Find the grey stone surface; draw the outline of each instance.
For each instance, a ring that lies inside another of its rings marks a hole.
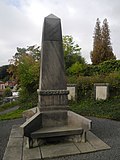
[[[67,126],[51,127],[41,128],[41,129],[36,131],[31,134],[31,137],[34,138],[39,138],[54,137],[68,136],[70,135],[82,135],[83,131],[83,130],[82,128],[78,128],[74,126],[70,126],[66,125]]]
[[[43,28],[42,41],[62,41],[62,35],[61,26],[61,22],[60,18],[59,18],[56,16],[52,14],[48,15],[46,18],[45,16]]]
[[[41,65],[40,86],[40,90],[62,90],[66,89],[66,84],[64,72],[64,58],[62,42],[62,38],[61,23],[60,19],[53,15],[48,15],[50,16],[45,17],[44,22],[42,38],[42,42],[41,61]]]
[[[110,149],[110,148],[107,144],[102,141],[100,140],[102,139],[100,139],[93,134],[92,132],[88,132],[87,135],[87,139],[92,146],[97,150],[98,150],[102,149],[100,150],[104,149],[102,150],[106,149]]]
[[[42,112],[53,111],[57,111],[64,110],[62,111],[67,110],[70,108],[68,107],[70,106],[66,105],[61,106],[63,105],[58,105],[56,106],[48,106],[40,107],[40,111]]]
[[[24,120],[22,119],[14,119],[16,120],[11,120],[7,121],[9,120],[4,121],[0,121],[0,160],[2,160],[5,149],[6,148],[9,137],[9,135],[11,131],[12,125],[15,125],[16,123],[16,125],[24,122]]]
[[[14,125],[13,127],[12,125],[11,135],[10,133],[10,138],[22,138],[23,136],[23,130],[18,126],[20,125]]]
[[[74,125],[80,127],[86,131],[88,131],[92,129],[92,121],[89,119],[82,116],[71,111],[69,111],[67,112],[68,116],[68,124]]]
[[[92,133],[90,131],[87,137],[88,142],[87,143],[77,142],[70,142],[62,140],[58,141],[59,139],[55,143],[51,142],[43,144],[41,144],[38,148],[38,146],[34,148],[30,149],[26,148],[26,138],[10,138],[7,146],[3,160],[8,160],[6,159],[12,160],[15,155],[16,159],[17,160],[21,160],[40,159],[58,157],[63,156],[74,155],[79,154],[92,152],[106,149],[110,149],[111,148],[107,145],[101,140]],[[63,126],[62,130],[66,129]],[[66,130],[69,131],[67,130],[72,129],[70,128]],[[58,129],[55,130],[58,131]],[[50,131],[51,133],[51,128]],[[19,130],[18,131],[19,133]]]
[[[21,127],[20,129],[16,124],[12,129],[11,132],[7,146],[7,147],[4,154],[3,160],[14,160],[12,159],[20,160],[22,159],[22,155],[23,143],[23,135],[21,131]]]
[[[57,41],[46,41],[48,42],[43,42],[42,46],[42,50],[41,54],[42,58],[41,66],[42,64],[41,71],[41,78],[40,89],[43,90],[65,90],[66,88],[65,78],[64,73],[64,61],[62,47],[62,40],[61,42]]]
[[[40,159],[41,159],[40,148],[39,147],[30,149],[26,147],[27,139],[28,138],[24,137],[24,141],[23,152],[23,159],[21,160],[27,160],[34,159],[34,160],[39,158]]]
[[[41,149],[42,157],[45,158],[59,157],[64,155],[65,156],[70,155],[79,154],[80,152],[76,146],[72,143],[61,143],[63,144],[58,144],[50,145],[42,146]]]
[[[23,142],[23,137],[21,138],[15,138],[17,137],[12,138],[10,137],[8,142],[8,146],[11,147],[17,147],[22,146]]]
[[[115,121],[104,119],[95,118],[89,117],[89,119],[91,119],[93,123],[93,125],[92,132],[96,135],[106,143],[110,146],[111,146],[111,149],[109,150],[100,151],[98,152],[86,153],[78,155],[70,156],[66,156],[58,158],[54,158],[54,160],[120,160],[120,123],[119,121]],[[2,160],[5,148],[7,143],[11,128],[12,125],[17,124],[23,123],[23,119],[16,119],[18,120],[0,121],[0,159]],[[53,160],[53,158],[50,158],[50,160]],[[31,148],[30,151],[31,153]]]
[[[64,71],[64,56],[63,51],[62,38],[61,21],[59,18],[52,14],[46,17],[45,17],[44,21],[42,37],[42,42],[41,59],[40,76],[40,80],[38,93],[39,99],[39,106],[41,111],[43,111],[45,110],[41,108],[47,107],[45,108],[48,109],[54,106],[58,106],[58,107],[67,105],[68,101],[67,95],[68,93],[66,85],[66,81]]]
[[[42,127],[53,127],[58,126],[56,127],[60,126],[63,126],[68,124],[67,117],[67,111],[62,110],[56,111],[52,110],[54,111],[44,112],[42,114]]]
[[[42,126],[42,114],[41,116],[40,112],[38,112],[30,118],[19,127],[23,130],[23,135],[27,137],[30,137],[30,134],[35,131],[41,128]]]
[[[21,147],[7,147],[4,155],[3,160],[12,160],[16,159],[17,160],[21,160],[22,158],[22,151]]]
[[[81,153],[87,153],[96,151],[96,150],[88,141],[85,143],[75,143],[75,144],[79,149]]]
[[[34,107],[34,108],[29,109],[25,111],[22,113],[23,117],[25,117],[27,119],[31,118],[36,112],[37,114],[38,107]]]

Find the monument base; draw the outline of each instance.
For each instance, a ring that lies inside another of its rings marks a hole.
[[[80,155],[82,154],[99,151],[103,150],[110,149],[110,147],[100,139],[97,137],[91,132],[87,132],[86,139],[87,137],[87,141],[86,143],[78,142],[59,141],[58,141],[54,143],[53,142],[51,143],[42,144],[40,145],[36,144],[37,146],[31,149],[29,149],[26,147],[27,139],[28,138],[24,137],[20,127],[18,126],[13,126],[11,132],[6,149],[4,155],[3,160],[14,160],[12,159],[21,160],[38,160],[36,159],[42,160],[48,158],[55,158],[63,156],[63,157],[73,155],[79,154],[78,157],[79,155],[78,159],[81,159]],[[73,158],[74,160],[74,157],[71,157],[71,159]],[[61,140],[60,138],[59,140]]]
[[[86,132],[88,132],[91,128],[92,124],[91,120],[88,119],[75,113],[71,111],[64,110],[60,110],[58,111],[40,112],[38,112],[26,121],[21,127],[23,130],[24,136],[28,137],[28,146],[29,148],[33,147],[33,143],[35,139],[37,140],[42,139],[44,140],[48,138],[51,139],[56,139],[56,137],[65,137],[63,138],[75,141],[74,140],[76,136],[79,137],[77,141],[87,142],[86,141]]]

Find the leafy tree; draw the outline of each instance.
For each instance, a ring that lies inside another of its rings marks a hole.
[[[85,68],[85,64],[83,64],[77,61],[77,63],[76,61],[73,65],[72,63],[72,66],[68,68],[67,73],[68,71],[69,75],[76,75],[78,76],[81,75],[85,74],[83,73]]]
[[[113,52],[111,44],[110,35],[110,31],[109,26],[107,20],[108,19],[104,19],[103,24],[101,29],[100,24],[100,23],[99,19],[97,19],[94,33],[93,40],[93,52],[92,50],[90,54],[91,56],[91,60],[94,65],[95,63],[95,65],[105,61],[108,60],[112,59],[116,59],[116,58]]]
[[[81,55],[81,49],[78,44],[75,44],[74,40],[73,42],[73,37],[68,35],[64,36],[63,37],[63,44],[64,54],[65,64],[65,68],[68,75],[68,72],[67,72],[71,66],[77,62],[82,63],[80,64],[85,64],[85,60]]]
[[[39,79],[40,59],[40,47],[32,46],[30,46],[26,48],[17,48],[17,52],[13,58],[10,62],[11,64],[8,70],[12,75],[12,78],[16,80],[18,84],[21,89],[20,94],[20,98],[21,102],[25,104],[27,102],[28,104],[28,101],[30,105],[33,104],[35,105],[37,102],[37,91],[39,83]],[[80,52],[81,48],[78,45],[73,42],[73,40],[72,36],[64,36],[63,39],[63,44],[65,56],[65,64],[67,73],[72,74],[72,75],[77,74],[82,70],[82,65],[80,64],[85,64],[85,62],[84,57],[83,59]]]
[[[21,48],[17,47],[17,51],[13,57],[14,58],[10,60],[10,67],[8,68],[8,72],[12,75],[12,79],[16,80],[16,81],[18,84],[20,80],[20,76],[19,71],[18,69],[20,64],[24,62],[22,62],[23,58],[24,56],[24,58],[28,56],[29,58],[29,56],[32,57],[35,62],[39,61],[40,59],[40,47],[38,46],[32,45],[34,46],[29,46],[26,48]]]
[[[38,87],[39,81],[39,70],[40,60],[39,62],[40,56],[40,48],[35,46],[29,46],[31,47],[23,48],[17,48],[17,52],[11,61],[11,65],[9,69],[9,72],[13,74],[13,79],[14,77],[15,81],[16,79],[18,84],[21,89],[20,94],[20,98],[21,102],[27,102],[31,103],[32,102],[36,102],[37,98],[37,92],[36,92]],[[32,98],[34,94],[34,98],[32,100],[31,96]]]
[[[34,105],[36,105],[37,101],[37,91],[39,83],[39,61],[35,61],[33,57],[31,56],[33,55],[25,55],[20,59],[22,63],[20,63],[18,68],[18,72],[20,76],[20,85],[21,89],[20,94],[20,98],[21,102],[25,102],[27,101],[29,103],[33,103],[32,107]]]
[[[33,92],[36,85],[37,83],[38,85],[39,73],[39,62],[34,60],[35,59],[31,56],[33,55],[23,55],[20,60],[21,63],[19,64],[18,68],[18,72],[20,76],[19,79],[20,77],[20,85],[27,88],[29,92]]]

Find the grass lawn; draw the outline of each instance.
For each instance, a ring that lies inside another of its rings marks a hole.
[[[22,114],[24,110],[23,109],[20,109],[16,110],[12,112],[1,115],[0,116],[0,120],[7,120],[21,118],[22,116]]]
[[[12,112],[0,115],[0,120],[8,120],[12,119],[21,118],[22,116],[22,112],[25,110],[21,109],[17,109],[19,110],[12,111]],[[11,102],[4,104],[0,106],[0,112],[11,108],[15,106],[19,105],[18,101],[14,101],[12,102]]]
[[[97,101],[89,99],[85,100],[81,100],[80,102],[76,103],[71,103],[70,105],[70,109],[75,112],[84,116],[92,116],[96,117],[103,118],[111,119],[120,121],[120,98],[118,97],[111,99],[103,101],[104,100]]]

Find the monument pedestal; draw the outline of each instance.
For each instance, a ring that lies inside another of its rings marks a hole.
[[[55,158],[59,157],[64,156],[62,157],[68,156],[78,155],[77,159],[81,159],[81,154],[82,154],[99,151],[102,150],[110,149],[110,147],[100,139],[93,134],[93,133],[89,131],[86,136],[87,138],[87,142],[85,143],[79,142],[73,141],[75,142],[60,141],[59,142],[57,138],[57,142],[53,143],[50,143],[50,142],[43,145],[42,141],[38,141],[39,145],[34,143],[35,148],[29,149],[26,147],[27,139],[26,137],[23,137],[23,134],[19,126],[13,126],[11,131],[7,146],[4,155],[3,160],[14,160],[12,159],[19,160],[35,160],[40,159],[38,160],[43,160],[51,158],[51,159],[57,157]],[[95,156],[96,159],[96,154],[94,154]],[[63,159],[65,158],[60,158]],[[89,158],[89,155],[88,156]],[[69,160],[69,157],[68,158]],[[71,158],[72,160],[72,157]]]
[[[91,128],[92,123],[91,120],[90,120],[71,111],[60,110],[58,111],[49,111],[36,113],[35,115],[30,118],[22,125],[20,126],[23,128],[24,136],[28,137],[28,147],[30,148],[34,147],[33,142],[35,142],[35,138],[37,141],[41,140],[46,141],[48,138],[54,141],[55,141],[56,137],[57,139],[61,139],[61,138],[70,141],[68,140],[75,141],[73,140],[80,142],[86,142],[86,134]]]

